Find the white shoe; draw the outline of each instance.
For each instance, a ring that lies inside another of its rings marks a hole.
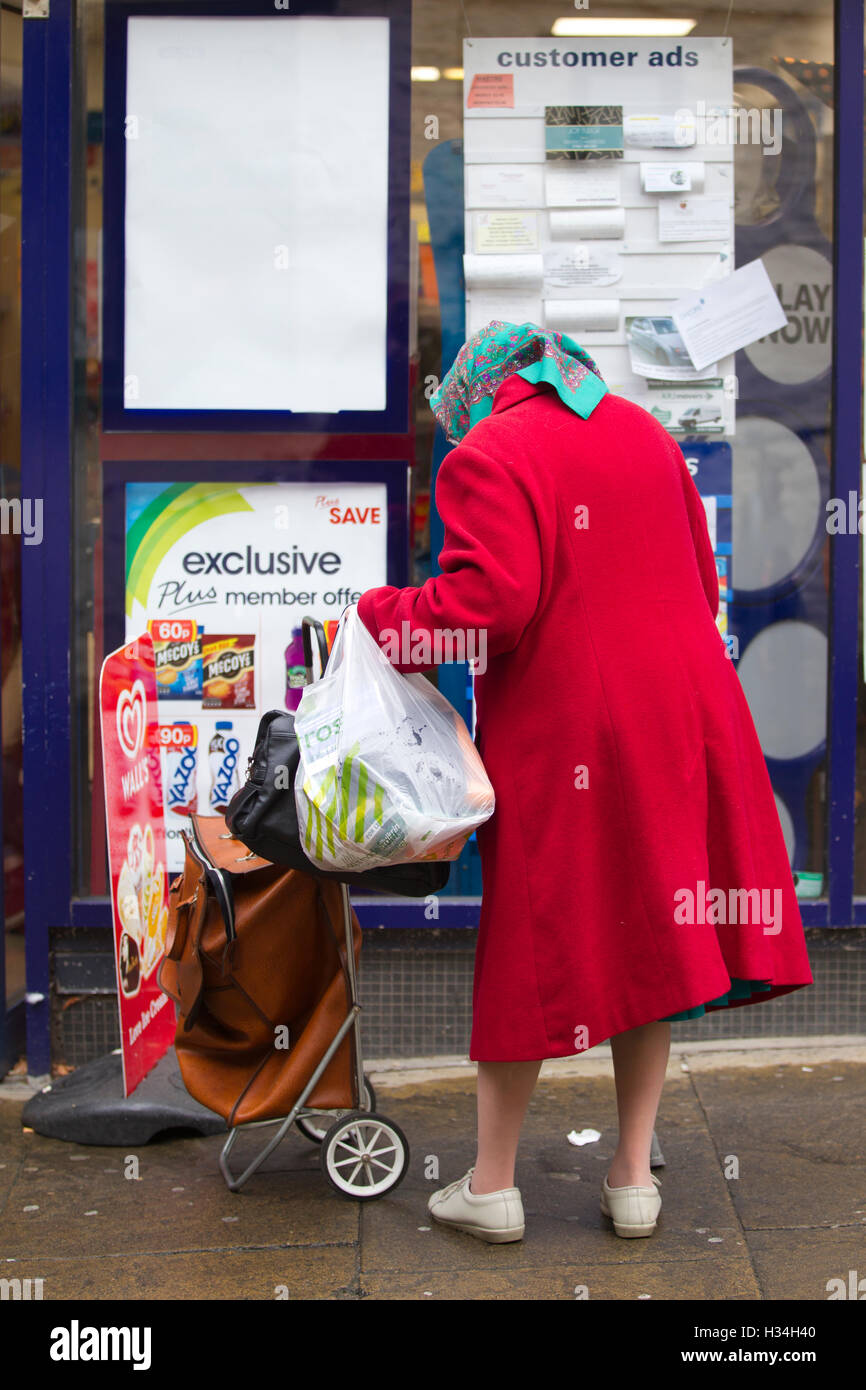
[[[525,1227],[521,1192],[515,1187],[485,1194],[474,1194],[468,1186],[475,1168],[471,1168],[463,1177],[431,1195],[428,1202],[428,1212],[437,1221],[492,1243],[504,1243],[522,1239]]]
[[[610,1187],[606,1175],[602,1183],[601,1212],[612,1219],[616,1235],[623,1237],[641,1237],[651,1235],[656,1227],[657,1219],[662,1203],[659,1179],[652,1173],[652,1187],[640,1186]]]

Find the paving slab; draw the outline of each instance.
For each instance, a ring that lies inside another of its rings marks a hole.
[[[132,1300],[173,1301],[187,1299],[226,1300],[337,1300],[358,1298],[356,1244],[312,1247],[268,1248],[251,1251],[227,1249],[176,1254],[139,1254],[132,1258],[125,1256],[57,1259],[43,1256],[0,1266],[0,1271],[8,1278],[43,1278],[42,1300]]]
[[[866,1064],[850,1055],[811,1058],[804,1042],[793,1063],[780,1051],[765,1050],[764,1064],[717,1066],[706,1052],[699,1068],[672,1056],[656,1129],[667,1162],[660,1170],[663,1204],[657,1231],[646,1240],[621,1240],[599,1210],[599,1189],[617,1139],[613,1077],[603,1068],[542,1074],[526,1122],[517,1172],[528,1222],[524,1241],[495,1247],[434,1223],[425,1209],[430,1192],[464,1173],[474,1157],[474,1076],[470,1068],[421,1082],[412,1076],[380,1088],[380,1110],[399,1124],[409,1139],[412,1164],[401,1186],[377,1202],[355,1203],[336,1194],[320,1170],[320,1149],[294,1131],[239,1194],[230,1194],[217,1167],[221,1138],[171,1138],[130,1149],[76,1145],[21,1131],[21,1101],[0,1108],[0,1278],[42,1278],[45,1298],[124,1299],[299,1299],[599,1300],[826,1301],[834,1290],[866,1292]],[[265,1136],[258,1130],[238,1142],[237,1167]],[[585,1128],[599,1131],[598,1141],[575,1147],[566,1136]]]
[[[9,1193],[14,1183],[23,1158],[26,1137],[22,1132],[20,1116],[23,1104],[0,1106],[0,1214],[2,1212]]]
[[[751,1232],[747,1238],[763,1298],[771,1300],[831,1300],[850,1301],[856,1288],[858,1301],[866,1300],[866,1228],[850,1225],[835,1228],[768,1230]]]
[[[854,1222],[866,1208],[866,1067],[837,1062],[816,1063],[807,1071],[802,1066],[694,1075],[694,1085],[706,1115],[706,1121],[721,1162],[740,1173],[728,1183],[739,1219],[748,1230],[826,1226]]]
[[[218,1169],[220,1138],[166,1140],[128,1153],[121,1149],[71,1144],[34,1135],[25,1135],[24,1151],[0,1218],[0,1257],[111,1255],[238,1246],[337,1243],[357,1240],[358,1204],[340,1199],[328,1185],[319,1168],[319,1150],[294,1135],[240,1193],[230,1193]],[[135,1171],[130,1160],[138,1162],[138,1179],[124,1175]]]
[[[518,1264],[507,1270],[456,1270],[449,1272],[437,1269],[399,1273],[387,1271],[361,1274],[361,1297],[379,1300],[482,1300],[631,1301],[647,1299],[685,1301],[693,1299],[723,1301],[757,1300],[761,1295],[749,1262],[745,1256],[738,1258],[722,1257],[710,1264],[702,1261],[643,1262],[638,1265],[595,1265],[583,1262],[540,1268]]]
[[[495,1269],[572,1263],[576,1258],[602,1263],[715,1259],[723,1252],[740,1255],[746,1249],[731,1198],[689,1078],[676,1075],[665,1094],[658,1125],[667,1164],[660,1172],[664,1210],[652,1239],[626,1241],[616,1235],[599,1207],[600,1188],[616,1143],[616,1106],[610,1083],[604,1077],[540,1083],[527,1114],[518,1174],[528,1229],[522,1242],[498,1248],[433,1223],[425,1207],[431,1192],[463,1174],[472,1161],[475,1114],[474,1094],[464,1081],[451,1080],[437,1085],[435,1106],[424,1093],[411,1097],[388,1094],[388,1112],[413,1139],[414,1163],[400,1188],[386,1201],[368,1205],[362,1213],[362,1272],[411,1268],[420,1261],[425,1269]],[[601,1133],[599,1141],[576,1148],[567,1141],[568,1133],[593,1127]]]

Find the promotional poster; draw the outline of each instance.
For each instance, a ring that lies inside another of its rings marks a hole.
[[[178,872],[184,863],[181,831],[191,813],[222,814],[243,781],[261,716],[270,709],[296,710],[305,678],[301,623],[305,616],[332,622],[368,588],[387,582],[387,508],[385,483],[130,483],[126,490],[126,635],[147,629],[153,641],[160,732],[168,870]]]
[[[174,1007],[157,983],[157,969],[163,955],[168,912],[168,876],[165,850],[154,653],[150,635],[144,633],[105,659],[99,683],[106,814],[124,1085],[124,1095],[129,1096],[173,1043],[175,1028]]]

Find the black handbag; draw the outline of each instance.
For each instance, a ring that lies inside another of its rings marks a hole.
[[[248,760],[247,781],[232,798],[223,816],[230,832],[254,853],[269,861],[325,879],[333,879],[374,893],[421,898],[441,891],[449,881],[450,865],[449,861],[424,861],[353,872],[328,871],[311,862],[302,848],[294,796],[294,783],[300,759],[292,712],[272,709],[261,718],[252,757]],[[311,631],[316,633],[323,675],[329,652],[321,622],[304,617],[302,627],[308,683],[312,678]]]

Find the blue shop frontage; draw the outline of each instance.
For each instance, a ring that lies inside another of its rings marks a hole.
[[[563,329],[590,350],[610,387],[652,410],[680,444],[705,503],[722,596],[719,620],[761,737],[814,962],[815,988],[764,1006],[677,1025],[683,1037],[858,1033],[866,956],[866,712],[862,615],[863,325],[863,0],[823,0],[797,15],[753,2],[725,14],[699,0],[682,20],[655,2],[587,13],[547,0],[301,0],[284,9],[264,0],[25,0],[2,7],[0,299],[2,526],[3,927],[0,1073],[63,1074],[118,1048],[117,980],[100,732],[99,677],[104,657],[146,630],[165,657],[157,702],[168,740],[163,764],[168,873],[180,871],[184,817],[219,810],[244,769],[263,712],[296,707],[303,672],[302,617],[330,624],[367,586],[419,584],[436,571],[443,533],[435,504],[436,471],[449,449],[428,402],[467,335],[493,318]],[[362,928],[366,1051],[371,1058],[466,1054],[482,878],[474,836],[435,902],[352,893]],[[704,360],[684,344],[682,307],[757,265],[783,315],[718,339],[718,357]],[[472,668],[465,661],[438,667],[435,681],[473,729]],[[250,679],[225,692],[225,654],[241,653]]]

